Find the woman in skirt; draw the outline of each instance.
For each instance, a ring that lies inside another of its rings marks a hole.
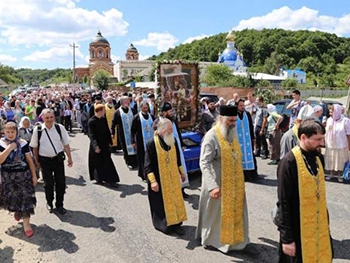
[[[37,183],[37,181],[34,164],[31,155],[28,143],[24,140],[19,138],[17,126],[14,122],[8,122],[5,126],[5,137],[0,140],[0,154],[1,174],[0,197],[0,207],[14,213],[14,217],[17,222],[23,219],[23,224],[25,235],[30,238],[34,233],[30,223],[30,216],[34,214],[34,210],[36,203],[35,192],[34,188]]]
[[[350,142],[349,138],[350,136],[350,120],[342,115],[342,110],[340,105],[335,104],[330,107],[330,116],[327,121],[326,128],[325,142],[326,146],[325,157],[325,168],[330,174],[326,176],[326,180],[332,180],[337,172],[338,182],[343,182],[343,178],[342,175],[345,164],[349,159],[349,154],[348,154],[350,147],[349,148]]]

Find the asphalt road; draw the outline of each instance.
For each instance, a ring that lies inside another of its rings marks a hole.
[[[32,238],[26,238],[23,233],[21,227],[6,211],[0,211],[0,263],[17,262],[115,262],[119,263],[126,262],[183,262],[190,263],[201,262],[273,262],[277,254],[278,240],[278,231],[271,221],[270,212],[276,200],[276,166],[268,166],[266,161],[258,159],[259,173],[265,178],[255,183],[246,183],[246,194],[248,202],[249,218],[249,235],[252,242],[244,252],[233,252],[227,255],[216,251],[205,250],[194,238],[197,223],[201,178],[199,174],[191,175],[190,179],[191,187],[185,191],[191,196],[185,201],[188,216],[188,220],[184,224],[186,235],[182,237],[164,235],[153,228],[151,221],[147,196],[147,185],[138,178],[136,171],[129,171],[124,163],[122,155],[113,155],[113,159],[121,179],[119,186],[115,189],[97,185],[88,180],[87,161],[89,139],[85,136],[79,133],[71,141],[71,146],[73,150],[74,168],[66,168],[68,190],[65,199],[65,206],[68,210],[67,215],[49,214],[46,209],[42,182],[36,187],[38,202],[36,215],[32,217],[33,226],[35,233]],[[349,227],[350,209],[350,185],[327,182],[327,196],[331,225],[331,232],[334,239],[335,257],[334,262],[350,262],[350,232]]]

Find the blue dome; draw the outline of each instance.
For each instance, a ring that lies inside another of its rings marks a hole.
[[[236,61],[237,59],[237,52],[236,48],[235,48],[233,43],[229,43],[228,42],[227,47],[224,51],[221,56],[221,61],[223,62]]]

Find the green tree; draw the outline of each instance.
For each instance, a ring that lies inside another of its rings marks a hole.
[[[261,80],[255,85],[258,87],[270,87],[271,85],[271,83],[267,80]]]
[[[100,70],[96,72],[93,78],[95,84],[99,90],[106,90],[108,88],[109,84],[109,73],[103,70]]]
[[[276,96],[275,91],[273,87],[263,87],[263,86],[256,89],[256,96],[262,96],[264,100],[264,103],[265,105],[271,103],[276,100]]]
[[[290,78],[287,79],[281,82],[282,87],[290,88],[297,87],[298,83],[296,79]]]
[[[203,82],[210,86],[215,86],[220,82],[224,82],[230,80],[232,77],[232,70],[227,66],[223,64],[213,64],[215,65],[210,65],[206,68],[206,72],[203,78],[202,77],[202,82]]]

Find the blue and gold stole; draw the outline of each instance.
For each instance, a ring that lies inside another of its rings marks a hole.
[[[152,127],[153,121],[151,116],[148,112],[148,119],[146,119],[144,118],[142,113],[140,111],[139,116],[141,124],[143,141],[145,151],[146,151],[147,143],[147,142],[153,138],[153,132]]]
[[[246,112],[243,112],[243,120],[241,120],[238,116],[237,121],[237,129],[238,139],[240,146],[242,154],[242,161],[243,169],[246,170],[253,170],[255,169],[254,160],[251,142],[250,132],[249,125],[249,121]]]
[[[125,138],[125,144],[127,149],[128,155],[135,155],[136,153],[135,149],[132,145],[131,140],[131,126],[133,119],[133,114],[131,108],[128,109],[128,113],[125,113],[122,108],[122,107],[119,108],[121,119],[122,119],[124,136]]]

